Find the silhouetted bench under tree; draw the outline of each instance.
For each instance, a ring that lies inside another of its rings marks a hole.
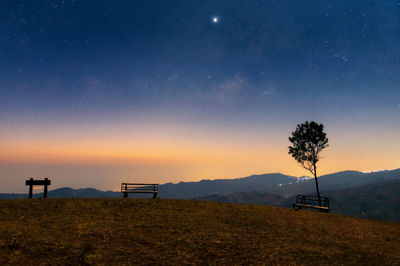
[[[320,203],[318,197],[318,196],[297,195],[295,204],[293,204],[293,209],[297,210],[300,209],[306,209],[310,208],[313,209],[317,209],[324,212],[330,212],[329,197],[320,197]]]
[[[128,193],[151,193],[153,194],[153,198],[156,198],[158,193],[158,184],[152,184],[134,183],[121,183],[121,193],[123,193],[123,197],[126,198],[128,198]]]

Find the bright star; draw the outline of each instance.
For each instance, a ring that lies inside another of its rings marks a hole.
[[[214,23],[218,23],[219,21],[219,17],[217,16],[213,16],[212,19],[213,24]]]

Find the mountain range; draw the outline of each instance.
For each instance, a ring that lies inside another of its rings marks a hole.
[[[278,190],[279,188],[297,184],[307,183],[311,179],[308,177],[302,177],[298,178],[277,173],[273,173],[269,174],[253,175],[252,176],[234,179],[203,180],[198,182],[181,182],[176,184],[168,183],[160,186],[160,194],[164,198],[189,199],[215,194],[219,194],[223,195],[237,192],[250,191],[268,192]]]
[[[92,188],[88,188],[74,189],[65,187],[52,190],[48,191],[48,198],[113,198],[122,197],[120,192],[108,191],[103,191]],[[0,199],[13,199],[28,198],[28,194],[4,193],[0,193]],[[42,197],[43,193],[36,193],[32,195],[34,198],[38,198]]]
[[[197,182],[181,182],[176,184],[168,183],[160,186],[160,196],[164,198],[181,198],[185,199],[196,198],[212,195],[226,195],[239,192],[259,192],[268,193],[285,197],[290,197],[299,194],[309,194],[315,192],[315,183],[313,178],[305,177],[300,178],[276,173],[271,174],[253,175],[248,177],[233,179],[204,180]],[[392,180],[400,179],[400,169],[365,173],[355,171],[346,171],[325,175],[319,177],[319,186],[321,192],[350,188]]]
[[[181,182],[176,184],[168,183],[159,186],[159,194],[160,198],[193,199],[239,203],[256,204],[289,207],[295,201],[294,197],[298,194],[315,194],[315,183],[313,179],[308,177],[296,177],[275,173],[232,179],[203,180],[198,182]],[[400,169],[365,173],[354,171],[344,171],[319,177],[320,190],[323,195],[331,197],[332,212],[361,217],[400,221]],[[92,188],[75,189],[69,188],[61,188],[49,191],[48,198],[122,198],[122,193],[113,191],[102,191]],[[6,199],[27,198],[27,194],[18,194],[0,193],[0,199]],[[152,197],[148,195],[135,195],[135,197]],[[35,194],[34,197],[40,197],[42,194]]]

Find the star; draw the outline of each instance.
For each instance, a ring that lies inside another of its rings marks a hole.
[[[211,19],[214,24],[218,23],[219,21],[219,17],[217,16],[213,16]]]

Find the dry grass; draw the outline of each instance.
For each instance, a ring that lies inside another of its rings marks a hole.
[[[333,264],[368,264],[372,265],[393,264],[400,264],[400,224],[379,222],[328,214],[261,206],[228,204],[211,202],[175,200],[127,199],[50,199],[46,200],[0,200],[0,265],[11,264],[196,264],[281,264],[285,265],[296,264],[324,265]]]

